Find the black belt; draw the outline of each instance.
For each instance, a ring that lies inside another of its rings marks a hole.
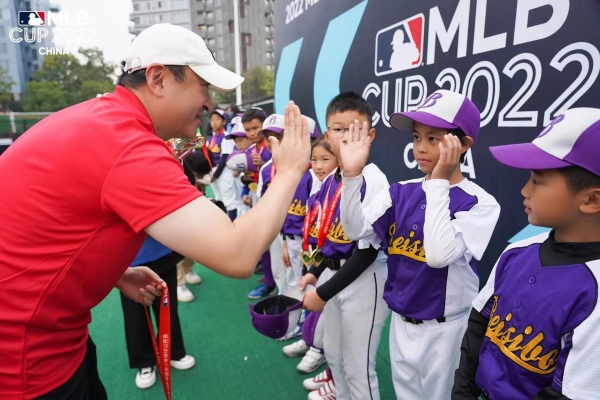
[[[401,319],[406,322],[413,324],[421,324],[425,321],[422,320],[410,318],[400,315]],[[440,318],[436,318],[435,320],[439,323],[447,322],[446,321],[446,317],[442,317]]]
[[[338,270],[341,268],[341,264],[340,260],[333,259],[326,257],[325,257],[322,262],[320,266],[322,266],[330,269],[336,271],[334,270]]]
[[[283,234],[284,238],[291,239],[289,240],[294,240],[296,239],[296,236],[294,235]],[[299,236],[297,236],[298,239],[301,239],[301,237]]]

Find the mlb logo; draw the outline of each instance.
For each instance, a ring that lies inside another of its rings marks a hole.
[[[163,303],[163,307],[167,307],[168,305],[168,299],[166,298],[164,298]]]
[[[375,65],[375,75],[379,76],[419,67],[423,58],[424,30],[425,20],[424,14],[419,14],[383,29],[378,32],[376,36]]]
[[[45,12],[41,11],[19,11],[19,25],[24,26],[40,26],[45,25],[46,21],[46,17]]]

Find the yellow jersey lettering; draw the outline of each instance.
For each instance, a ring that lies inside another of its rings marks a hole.
[[[396,231],[396,222],[389,228],[390,239],[388,245],[388,253],[391,255],[401,255],[417,261],[426,262],[425,250],[421,240],[416,240],[412,243],[411,240],[416,233],[412,230],[407,237],[399,236],[394,238]]]
[[[332,242],[339,244],[347,244],[352,243],[345,234],[343,229],[342,224],[337,216],[335,220],[331,225],[328,234],[327,239]]]
[[[508,313],[504,319],[499,315],[495,315],[498,304],[498,296],[494,296],[494,301],[487,330],[486,335],[511,361],[531,372],[538,374],[545,375],[553,373],[556,368],[557,359],[559,350],[553,349],[547,352],[543,347],[544,333],[540,332],[529,338],[534,332],[533,326],[527,326],[522,333],[518,333],[518,328],[510,326],[506,330],[505,328],[513,317],[512,313]],[[530,339],[527,343],[523,344],[526,339]]]
[[[297,216],[305,216],[307,212],[307,206],[302,204],[301,200],[295,198],[293,202],[290,206],[288,210],[288,214],[294,215]]]

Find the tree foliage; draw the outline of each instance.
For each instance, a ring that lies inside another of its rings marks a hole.
[[[258,66],[244,74],[245,79],[242,85],[242,97],[243,103],[247,103],[268,97],[274,95],[274,73]],[[235,104],[235,91],[226,93],[214,92],[212,94],[213,105]]]
[[[50,112],[57,111],[69,106],[67,99],[67,93],[62,89],[57,81],[34,81],[26,83],[26,88],[27,94],[24,98],[22,104],[24,110],[29,112],[34,111]]]
[[[1,67],[0,68],[0,106],[2,110],[6,110],[9,106],[13,99],[12,90],[13,92],[13,86],[15,83],[9,74],[8,71]]]
[[[65,54],[47,55],[44,59],[43,67],[34,74],[32,81],[26,84],[26,93],[23,100],[23,110],[28,111],[55,111],[90,99],[101,93],[110,92],[114,90],[114,79],[113,74],[115,67],[104,60],[102,51],[96,48],[90,49],[80,49],[79,52],[86,61],[82,61],[73,54]],[[46,97],[54,100],[47,102]]]

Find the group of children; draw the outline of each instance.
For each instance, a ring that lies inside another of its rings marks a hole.
[[[370,105],[359,95],[348,92],[337,95],[326,110],[327,131],[319,137],[314,121],[309,121],[313,142],[311,160],[292,201],[282,231],[262,258],[265,279],[248,297],[261,298],[296,286],[317,285],[317,290],[307,291],[302,304],[307,311],[303,325],[282,340],[302,334],[304,338],[282,349],[290,357],[305,355],[297,370],[309,373],[327,361],[329,369],[303,383],[311,399],[380,399],[375,363],[382,330],[391,309],[390,354],[394,387],[397,399],[594,399],[600,391],[597,366],[600,359],[596,329],[600,320],[598,285],[600,270],[600,158],[595,153],[600,143],[600,109],[572,109],[559,116],[531,143],[490,148],[494,157],[507,166],[532,170],[531,177],[522,191],[530,223],[552,228],[552,232],[510,245],[501,256],[481,293],[475,261],[482,258],[500,215],[500,206],[490,194],[463,176],[459,167],[467,151],[478,141],[480,113],[468,97],[438,89],[415,111],[391,115],[390,126],[413,134],[413,155],[425,177],[391,184],[377,166],[368,162],[371,143],[375,138]],[[266,116],[261,110],[248,110],[228,135],[236,144],[225,163],[237,184],[238,215],[261,199],[277,172],[270,157],[269,137],[280,139],[285,135],[283,115]],[[218,139],[220,125],[212,125]]]

